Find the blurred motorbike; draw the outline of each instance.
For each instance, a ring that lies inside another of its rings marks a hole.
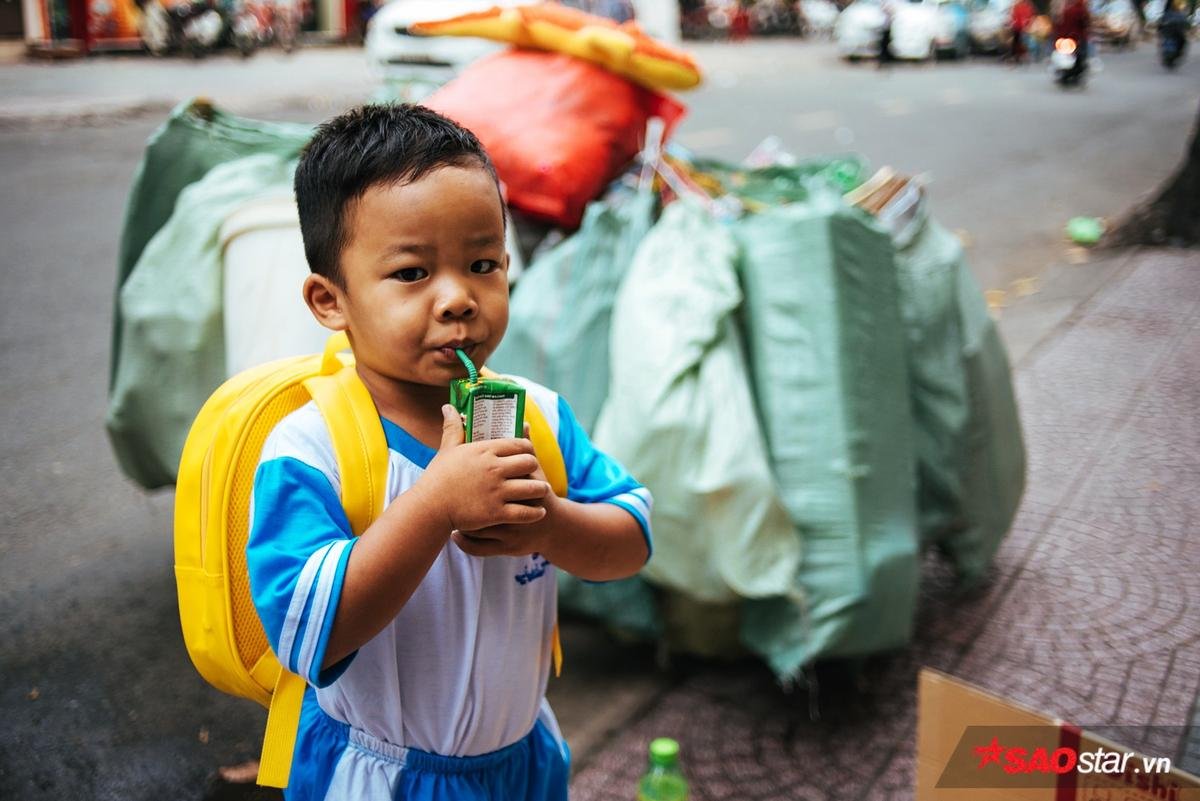
[[[186,51],[195,57],[203,57],[216,46],[224,29],[224,19],[208,0],[183,0],[168,7],[160,0],[152,0],[144,6],[139,30],[143,43],[154,56],[163,56],[173,51]]]
[[[254,53],[256,49],[269,41],[269,28],[251,0],[232,0],[226,7],[227,24],[230,42],[243,57],[248,57]]]
[[[759,0],[748,10],[751,33],[758,36],[797,35],[801,33],[801,19],[795,3],[788,0]]]
[[[1080,58],[1079,47],[1077,40],[1067,37],[1060,37],[1055,41],[1054,50],[1051,56],[1051,67],[1056,82],[1064,88],[1082,82],[1086,70],[1086,61]]]
[[[230,41],[244,57],[250,57],[258,48],[277,43],[286,52],[290,52],[296,45],[301,24],[301,14],[295,2],[288,0],[231,0],[226,7]]]

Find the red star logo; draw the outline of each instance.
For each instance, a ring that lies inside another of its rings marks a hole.
[[[978,746],[974,748],[975,753],[981,757],[978,768],[981,769],[990,763],[994,762],[999,765],[1001,755],[1005,749],[999,743],[997,737],[993,737],[991,743],[986,746]]]

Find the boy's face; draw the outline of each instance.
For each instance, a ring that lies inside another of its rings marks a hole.
[[[508,322],[507,260],[503,212],[494,180],[482,167],[444,166],[407,185],[375,185],[345,211],[348,240],[339,260],[345,288],[330,285],[332,317],[313,307],[326,326],[348,329],[359,368],[384,379],[407,384],[444,387],[467,372],[453,350],[461,347],[476,365],[483,365],[501,341]]]

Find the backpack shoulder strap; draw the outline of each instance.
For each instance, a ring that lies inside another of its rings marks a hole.
[[[272,693],[261,754],[257,784],[282,789],[288,786],[306,684],[303,678],[281,667]]]
[[[329,337],[319,374],[302,382],[318,407],[329,430],[341,480],[341,499],[353,532],[356,536],[364,532],[382,512],[389,459],[386,440],[375,405],[353,367],[343,362],[337,354],[349,345],[343,332]],[[260,762],[259,785],[284,788],[288,783],[305,687],[304,679],[282,668],[272,696]]]
[[[544,415],[536,403],[527,396],[525,407],[525,420],[530,426],[530,438],[540,465],[556,495],[566,497],[568,490],[568,484],[564,458],[554,433]]]
[[[525,421],[530,425],[530,439],[534,447],[536,457],[555,494],[561,497],[567,497],[568,485],[564,458],[554,433],[551,429],[548,422],[535,401],[527,395],[525,406]],[[561,676],[563,654],[558,624],[556,620],[552,635],[551,650],[555,677]]]
[[[330,338],[321,375],[309,378],[304,383],[322,415],[330,434],[341,480],[341,499],[354,534],[359,536],[382,513],[389,458],[386,440],[376,407],[368,391],[352,366],[344,365],[332,349],[344,338],[336,335]]]

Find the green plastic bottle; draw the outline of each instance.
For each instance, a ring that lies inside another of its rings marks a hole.
[[[685,801],[688,797],[688,786],[679,766],[679,743],[671,738],[657,738],[649,744],[649,768],[639,781],[636,801]]]

